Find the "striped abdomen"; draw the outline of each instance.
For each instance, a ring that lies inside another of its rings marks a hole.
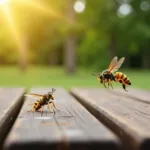
[[[129,79],[126,75],[121,72],[116,72],[115,75],[115,79],[118,79],[116,80],[123,84],[131,85],[131,83]]]
[[[37,100],[34,104],[33,108],[36,110],[39,110],[42,106],[41,102],[43,101],[41,100]]]

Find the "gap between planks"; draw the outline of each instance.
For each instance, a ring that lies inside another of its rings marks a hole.
[[[71,96],[68,92],[61,88],[56,88],[56,92],[54,94],[56,98],[56,106],[62,111],[56,112],[55,116],[48,112],[46,113],[47,109],[45,106],[45,111],[42,117],[39,112],[32,113],[32,112],[28,113],[27,108],[29,109],[28,103],[35,101],[30,98],[27,98],[17,119],[11,131],[6,140],[4,148],[8,150],[16,150],[23,149],[21,150],[29,149],[27,150],[34,149],[48,148],[55,149],[69,149],[73,150],[80,149],[92,149],[94,148],[108,150],[118,150],[120,147],[120,140],[106,127],[102,124],[93,116],[80,104]],[[30,92],[34,93],[43,94],[47,93],[52,88],[33,88]]]
[[[135,112],[133,108],[128,108],[131,107],[135,107],[135,110],[142,109],[150,114],[149,108],[150,106],[147,104],[136,101],[134,101],[130,98],[118,96],[108,92],[107,90],[87,88],[86,89],[82,88],[75,88],[71,89],[71,94],[90,112],[103,123],[107,126],[119,136],[127,149],[133,149],[137,150],[139,149],[146,150],[150,148],[150,137],[149,128],[150,124],[149,119],[144,117],[140,117],[139,113]],[[124,114],[123,111],[127,111],[127,114]],[[132,118],[133,116],[133,120],[132,122]],[[144,125],[145,122],[145,127]]]
[[[23,88],[0,88],[0,149],[2,148],[4,140],[6,137],[9,131],[13,125],[18,114],[20,110],[23,103],[23,96],[25,92],[25,89]]]

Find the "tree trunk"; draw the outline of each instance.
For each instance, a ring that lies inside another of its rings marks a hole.
[[[75,37],[74,33],[70,33],[70,31],[66,38],[65,42],[64,51],[64,64],[66,73],[71,74],[75,73],[76,69],[76,51],[75,53],[76,49],[76,35]],[[68,4],[67,12],[68,20],[70,21],[70,25],[73,24],[74,24],[75,20],[75,13],[73,9],[74,0],[68,0],[67,6]]]
[[[116,56],[117,52],[116,54],[116,48],[117,50],[116,45],[116,39],[113,33],[111,33],[110,38],[110,47],[109,48],[110,52],[109,50],[110,57],[111,59]]]
[[[115,29],[117,27],[113,26],[110,30],[110,44],[109,42],[110,46],[109,49],[110,51],[109,52],[111,60],[114,56],[118,55],[117,54],[117,46]],[[113,0],[114,4],[112,10],[112,14],[116,14],[116,12],[120,6],[117,1],[118,0]]]
[[[146,69],[150,67],[150,62],[149,58],[150,60],[149,55],[149,51],[145,51],[147,50],[143,51],[142,58],[142,68]]]
[[[50,65],[58,65],[59,61],[59,49],[53,49],[55,50],[50,50],[50,60],[49,61]]]

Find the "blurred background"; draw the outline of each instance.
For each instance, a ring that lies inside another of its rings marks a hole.
[[[68,89],[75,86],[90,87],[103,87],[92,74],[93,70],[100,72],[107,68],[111,60],[115,56],[121,57],[125,56],[127,58],[119,71],[121,71],[129,77],[132,83],[132,87],[150,89],[150,17],[150,0],[0,0],[0,86],[5,87],[25,86],[25,87],[29,88],[33,86],[57,86],[64,87]],[[116,86],[121,86],[118,82]]]

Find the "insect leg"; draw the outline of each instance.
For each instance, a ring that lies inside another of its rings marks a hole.
[[[50,112],[53,113],[53,110],[52,112],[50,108],[50,104],[49,102],[47,106]]]
[[[122,86],[124,90],[128,92],[126,89],[126,86],[123,80],[120,80],[120,83],[122,83]]]
[[[40,111],[43,112],[44,108],[44,107],[43,105]]]
[[[128,92],[126,89],[126,88],[125,84],[122,84],[124,90]]]
[[[105,88],[107,88],[105,84],[106,82],[107,81],[103,80],[103,84]]]
[[[57,109],[54,102],[52,102],[53,105],[56,110],[61,111]]]
[[[110,82],[109,80],[108,83],[108,87],[109,89]]]
[[[55,110],[53,108],[54,115],[55,117]]]
[[[113,88],[112,83],[110,81],[110,84],[113,90]]]
[[[35,110],[35,108],[34,108],[30,110],[28,110],[28,112],[32,111],[33,113]]]
[[[103,84],[105,88],[107,88],[104,82]]]
[[[43,114],[44,106],[42,106],[40,110],[41,114]]]
[[[108,82],[112,89],[113,89],[112,83],[110,79],[109,78]]]

